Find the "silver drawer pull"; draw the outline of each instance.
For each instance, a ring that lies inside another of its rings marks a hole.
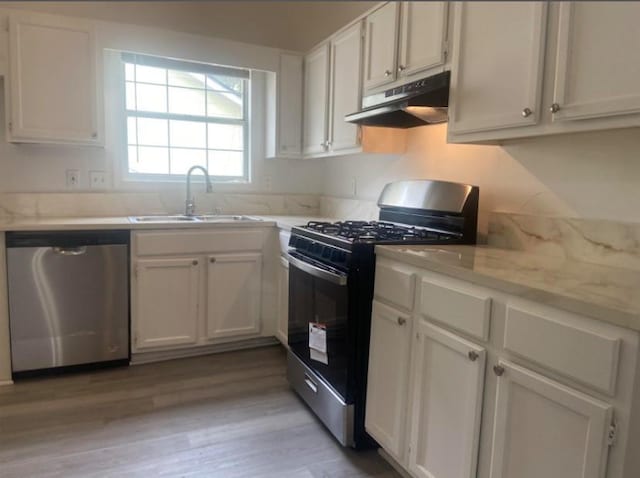
[[[499,377],[503,375],[505,371],[504,367],[503,367],[500,365],[495,365],[493,368],[494,373]]]
[[[53,253],[64,256],[77,256],[85,254],[87,250],[86,246],[81,246],[77,247],[52,247]]]
[[[468,356],[469,360],[474,361],[475,361],[479,358],[479,354],[477,352],[473,351],[469,351],[468,354]]]
[[[318,391],[317,384],[313,381],[309,375],[305,373],[305,377],[304,380],[308,387],[315,393],[319,392]]]
[[[402,326],[406,324],[406,319],[402,317],[398,317],[397,320],[398,325]]]

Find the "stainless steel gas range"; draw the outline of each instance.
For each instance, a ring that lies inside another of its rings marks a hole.
[[[479,190],[476,186],[439,181],[422,180],[394,182],[386,185],[378,201],[380,209],[379,221],[312,222],[292,229],[288,253],[289,265],[288,378],[291,385],[342,445],[363,448],[377,445],[364,430],[364,421],[371,313],[375,270],[375,246],[381,244],[474,244],[476,240]]]

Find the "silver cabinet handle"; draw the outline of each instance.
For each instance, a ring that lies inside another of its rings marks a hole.
[[[529,117],[532,113],[532,110],[529,108],[527,107],[523,109],[521,115],[525,118]]]
[[[397,320],[398,325],[402,326],[406,324],[406,319],[402,317],[398,317]]]
[[[505,371],[504,367],[503,367],[499,365],[495,365],[493,368],[495,375],[499,377],[503,375]]]
[[[306,262],[293,256],[289,253],[285,253],[285,257],[289,262],[290,266],[294,266],[302,271],[320,279],[330,282],[339,286],[345,286],[347,283],[347,276],[328,271]]]
[[[87,246],[79,246],[77,247],[52,247],[53,252],[58,255],[67,256],[77,256],[85,254],[87,251]]]
[[[98,135],[97,132],[93,132],[91,136],[91,137],[95,139],[95,137],[96,139]]]
[[[211,263],[215,263],[216,262],[216,258],[212,257],[209,259],[210,264]]]
[[[315,393],[319,392],[318,391],[317,384],[313,381],[309,375],[305,373],[305,377],[304,380],[307,386]]]
[[[402,72],[405,70],[406,70],[406,66],[402,65],[399,65],[397,69],[397,71],[401,73]]]
[[[192,263],[193,267],[194,266],[198,265],[198,261],[197,260],[193,260]]]
[[[475,361],[479,358],[479,354],[473,350],[468,352],[468,357],[470,361]]]
[[[385,74],[384,72],[385,77],[387,77],[391,76],[392,72],[391,70],[385,70]]]
[[[560,110],[560,106],[558,103],[554,103],[550,106],[549,111],[552,113],[556,113]]]

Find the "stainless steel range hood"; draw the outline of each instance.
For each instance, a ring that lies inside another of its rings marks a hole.
[[[366,126],[376,126],[396,128],[409,128],[429,124],[446,122],[448,118],[447,112],[448,106],[450,75],[449,70],[441,73],[375,94],[363,98],[361,111],[345,116],[345,121]]]

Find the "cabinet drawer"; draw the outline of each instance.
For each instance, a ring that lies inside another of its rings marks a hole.
[[[575,317],[565,318],[553,317],[552,311],[542,313],[522,310],[513,306],[508,306],[504,342],[505,349],[559,373],[614,396],[620,345],[620,339],[603,331],[592,328],[586,322],[582,325],[581,318]]]
[[[375,295],[379,298],[405,309],[412,310],[415,291],[415,282],[411,272],[393,264],[387,263],[384,261],[378,261],[376,266],[375,287]]]
[[[218,230],[174,231],[135,232],[135,252],[136,256],[194,253],[204,253],[261,250],[263,245],[263,231],[248,229],[222,229]]]
[[[457,283],[453,286],[442,284],[423,278],[420,285],[420,313],[427,318],[449,326],[452,328],[484,341],[488,341],[492,298],[479,290]]]

